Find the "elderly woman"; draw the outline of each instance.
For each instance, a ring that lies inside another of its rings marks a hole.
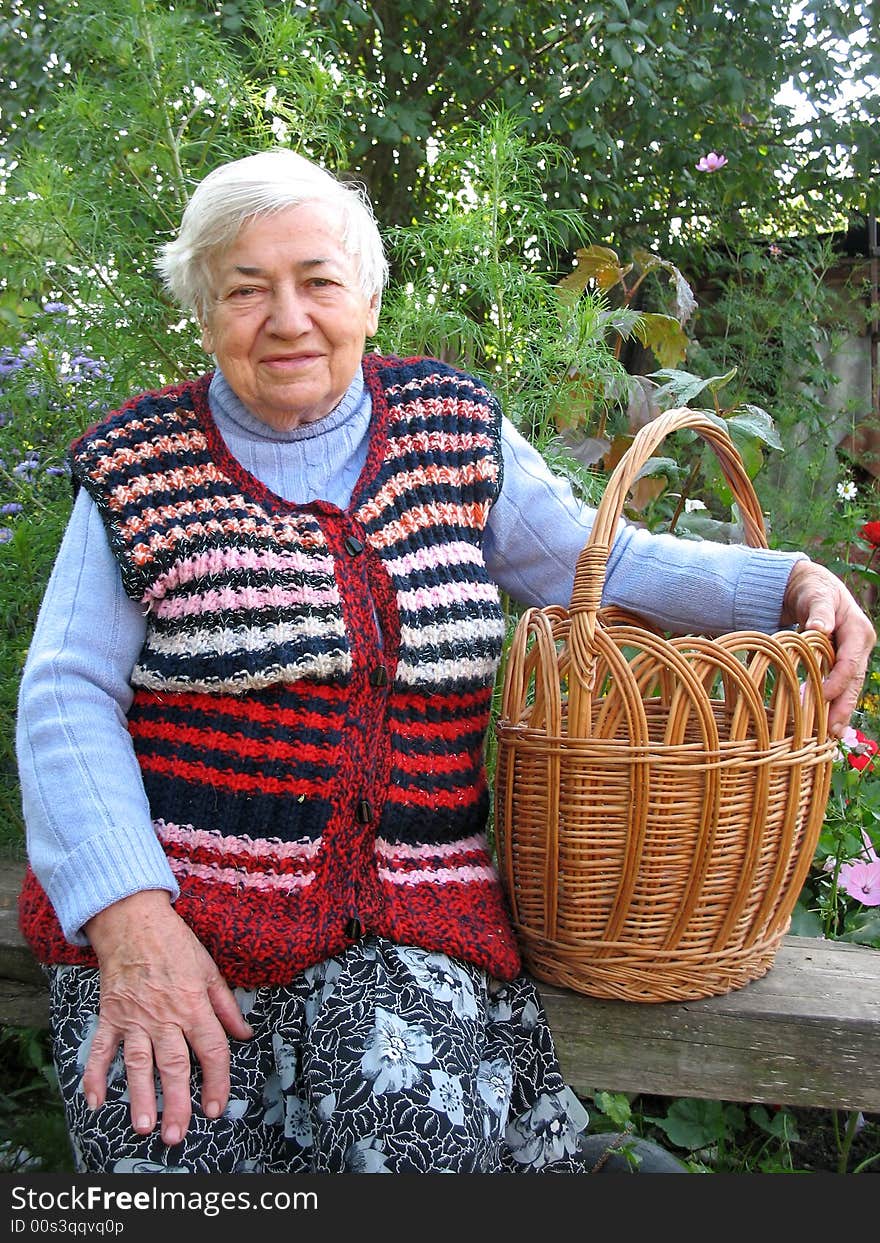
[[[31,864],[20,902],[22,928],[50,975],[54,1051],[78,1170],[102,1172],[583,1171],[595,1160],[583,1108],[563,1083],[534,986],[525,977],[485,837],[488,799],[482,752],[503,632],[498,587],[525,604],[567,603],[575,562],[593,519],[502,416],[494,396],[477,380],[437,361],[363,353],[377,322],[387,263],[366,198],[299,156],[278,150],[220,166],[199,185],[160,264],[172,293],[198,317],[214,372],[128,401],[73,443],[70,460],[78,495],[34,636],[21,687],[18,749]],[[807,624],[836,634],[838,659],[826,686],[835,726],[842,730],[855,703],[875,635],[842,583],[803,556],[683,541],[622,525],[608,567],[606,598],[679,631]]]

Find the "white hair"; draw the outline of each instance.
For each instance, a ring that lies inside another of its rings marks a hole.
[[[246,221],[314,201],[336,205],[342,213],[341,245],[357,266],[361,290],[367,299],[379,301],[388,277],[388,264],[379,230],[366,191],[357,184],[343,182],[306,158],[287,149],[274,149],[229,162],[213,170],[197,186],[185,210],[177,237],[162,247],[156,265],[174,299],[204,322],[211,298],[210,262],[213,255],[230,246]]]

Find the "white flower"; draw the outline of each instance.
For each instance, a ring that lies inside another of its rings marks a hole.
[[[492,1112],[506,1120],[507,1110],[512,1089],[512,1071],[510,1066],[500,1059],[495,1059],[490,1062],[482,1061],[478,1066],[477,1087],[479,1094]]]
[[[376,1022],[370,1043],[361,1059],[361,1068],[365,1076],[373,1082],[372,1095],[408,1090],[423,1077],[417,1066],[431,1062],[434,1056],[430,1036],[420,1024],[409,1025],[397,1016],[377,1005],[376,1010]]]
[[[685,500],[684,508],[686,513],[690,513],[707,509],[707,505],[699,499],[689,498]]]
[[[429,1107],[440,1113],[445,1113],[453,1125],[464,1126],[465,1122],[463,1107],[463,1093],[460,1076],[451,1076],[441,1070],[431,1069],[429,1073],[433,1086],[428,1102]]]
[[[855,500],[858,494],[858,490],[855,484],[850,481],[843,483],[838,483],[836,488],[838,497],[843,500]]]
[[[280,116],[273,116],[271,123],[271,130],[274,137],[278,143],[282,144],[287,142],[289,131],[287,124]]]
[[[420,986],[438,1001],[451,1002],[454,1013],[462,1017],[476,1017],[478,1012],[472,984],[465,971],[444,954],[423,951],[406,947],[398,947],[397,952]]]

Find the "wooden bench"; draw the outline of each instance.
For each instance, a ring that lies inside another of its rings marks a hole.
[[[844,943],[792,937],[785,941],[771,970],[761,979],[726,995],[687,1003],[641,1004],[600,1000],[543,984],[540,988],[567,1081],[582,1096],[601,1090],[639,1094],[880,1112],[880,951]],[[0,1022],[7,1025],[45,1027],[49,1015],[43,974],[30,955],[17,927],[16,900],[23,868],[20,863],[0,860]]]

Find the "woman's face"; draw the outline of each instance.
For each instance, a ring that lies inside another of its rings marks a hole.
[[[212,299],[203,327],[203,347],[213,355],[232,389],[252,412],[278,431],[323,418],[339,403],[360,366],[366,338],[376,332],[379,299],[368,300],[361,291],[354,260],[341,248],[339,209],[325,203],[311,202],[252,220],[244,226],[231,246],[216,257],[211,267]]]

